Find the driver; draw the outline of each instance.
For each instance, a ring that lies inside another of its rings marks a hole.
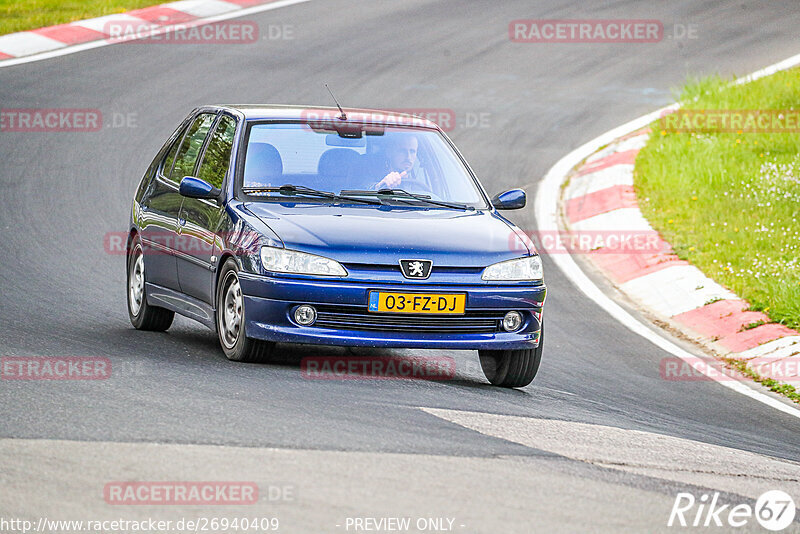
[[[401,188],[404,179],[410,180],[414,180],[413,168],[417,160],[418,141],[416,137],[412,135],[400,135],[392,138],[388,144],[386,151],[386,168],[387,174],[372,188],[375,190]]]

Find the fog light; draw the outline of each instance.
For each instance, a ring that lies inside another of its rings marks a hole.
[[[294,320],[299,324],[303,326],[310,326],[315,322],[317,315],[315,308],[309,305],[301,305],[295,310],[294,315]]]
[[[503,327],[505,331],[512,332],[517,330],[521,327],[522,323],[522,316],[519,312],[515,311],[510,311],[504,316],[503,321]]]

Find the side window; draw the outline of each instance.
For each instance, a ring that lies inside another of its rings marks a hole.
[[[175,164],[169,179],[175,183],[179,183],[184,176],[192,175],[198,155],[206,136],[215,117],[214,114],[206,113],[199,116],[194,122],[187,133],[175,158]]]
[[[176,138],[169,150],[166,156],[163,164],[160,171],[161,175],[167,177],[169,176],[177,152],[186,131],[186,128],[183,128],[180,133]]]
[[[198,174],[198,178],[204,180],[216,188],[221,188],[229,166],[236,125],[235,119],[224,115],[220,120],[212,134],[204,154],[203,159]]]

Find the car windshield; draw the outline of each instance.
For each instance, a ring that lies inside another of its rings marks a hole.
[[[487,208],[486,202],[475,181],[451,146],[439,132],[427,129],[403,127],[377,127],[372,125],[321,123],[256,123],[249,132],[242,184],[243,191],[252,196],[268,198],[285,196],[288,190],[271,190],[287,185],[297,186],[292,195],[302,195],[310,201],[327,201],[324,197],[299,190],[305,188],[332,193],[351,198],[369,198],[379,196],[383,202],[424,205],[428,207],[447,207],[448,203],[476,208]]]

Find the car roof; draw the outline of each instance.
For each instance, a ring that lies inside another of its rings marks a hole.
[[[246,120],[283,120],[344,122],[339,118],[340,112],[336,107],[284,105],[220,105],[215,107],[236,111],[243,115]],[[347,118],[347,122],[373,124],[388,126],[409,127],[416,127],[440,129],[435,123],[427,119],[410,114],[387,110],[352,108],[344,108]]]

